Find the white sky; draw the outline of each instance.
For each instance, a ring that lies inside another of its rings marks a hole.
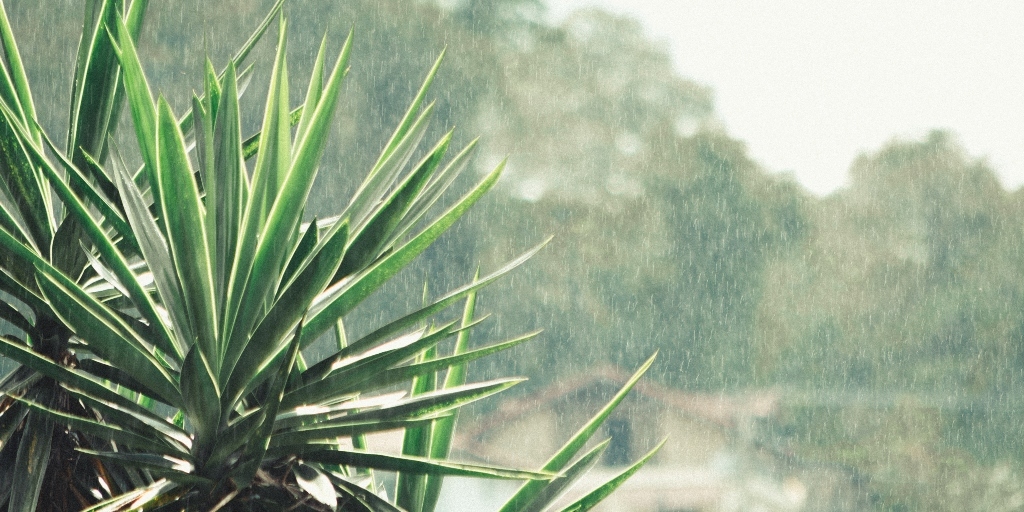
[[[594,5],[641,19],[651,37],[668,45],[679,73],[714,88],[716,109],[731,135],[747,142],[750,155],[770,170],[792,172],[806,188],[821,195],[844,185],[849,165],[858,153],[876,150],[893,137],[922,138],[931,128],[945,128],[955,132],[973,157],[986,157],[1008,189],[1024,185],[1024,0],[831,0],[548,0],[550,19],[557,22],[575,8]]]

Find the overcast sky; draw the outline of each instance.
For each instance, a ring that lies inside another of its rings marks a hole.
[[[731,135],[747,142],[750,155],[771,171],[792,172],[806,188],[821,195],[844,185],[849,165],[858,153],[876,150],[893,137],[921,138],[933,127],[955,131],[972,156],[986,157],[1008,189],[1024,184],[1024,1],[992,0],[881,1],[755,0],[547,0],[552,21],[557,22],[575,8],[594,5],[641,19],[651,37],[668,45],[679,73],[714,88],[717,112]]]

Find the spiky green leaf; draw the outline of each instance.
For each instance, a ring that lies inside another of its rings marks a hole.
[[[115,30],[114,35],[109,36],[117,43],[113,47],[120,63],[123,75],[123,83],[132,117],[138,143],[155,203],[159,209],[161,198],[156,172],[157,166],[157,145],[156,130],[157,110],[129,29],[119,18],[116,27],[107,27],[107,30]]]
[[[55,172],[46,165],[41,168],[55,191],[67,208],[70,216],[74,216],[91,240],[107,265],[129,293],[129,297],[155,331],[158,337],[155,341],[161,349],[169,353],[174,353],[172,337],[149,294],[140,283],[138,277],[128,264],[126,259],[90,213],[88,209]],[[52,274],[51,266],[45,263],[35,265]]]
[[[343,421],[376,421],[421,418],[429,416],[435,416],[503,391],[525,380],[526,379],[497,379],[489,381],[464,385],[459,387],[431,392],[411,397],[381,408],[356,413],[345,416]]]
[[[504,166],[500,165],[452,207],[403,246],[379,260],[366,270],[342,286],[331,289],[329,295],[315,312],[307,325],[308,332],[303,333],[304,337],[314,338],[332,327],[336,319],[348,313],[358,304],[421,253],[441,235],[496,183]]]
[[[229,406],[263,382],[268,372],[272,370],[274,360],[287,344],[286,334],[294,330],[302,316],[306,314],[311,300],[324,289],[336,270],[344,253],[347,240],[347,227],[343,222],[315,249],[311,258],[297,270],[297,274],[254,332],[249,343],[245,346],[237,364],[233,367],[225,389],[225,404]]]
[[[181,405],[181,399],[176,384],[166,368],[159,362],[152,349],[144,340],[104,305],[98,302],[60,274],[51,274],[42,272],[37,281],[44,295],[62,321],[87,343],[89,350],[115,365],[133,370],[135,377],[158,394],[157,398],[171,405]]]
[[[191,348],[184,360],[180,376],[180,388],[186,417],[195,428],[195,448],[193,452],[199,457],[206,458],[213,449],[213,446],[219,441],[218,436],[221,420],[220,393],[215,371],[198,343]]]
[[[384,199],[373,215],[366,222],[353,241],[339,270],[339,276],[346,276],[364,267],[378,257],[386,249],[393,233],[405,218],[423,187],[431,177],[447,150],[452,135],[450,131],[408,176],[397,185],[392,193]]]
[[[243,209],[248,197],[248,178],[240,144],[240,121],[237,78],[234,65],[230,63],[225,75],[217,118],[214,125],[214,174],[207,179],[206,198],[207,228],[209,237],[213,239],[210,244],[212,266],[214,270],[215,285],[218,313],[223,314],[226,289],[240,228]]]
[[[163,443],[147,435],[141,435],[127,430],[119,426],[109,424],[92,419],[77,416],[63,412],[29,400],[21,399],[19,400],[32,410],[47,415],[55,422],[67,425],[87,434],[118,443],[124,446],[155,454],[166,455],[174,457],[187,457],[187,455],[171,448],[168,444]]]
[[[656,352],[638,369],[609,402],[560,448],[543,466],[543,471],[561,472],[565,466],[579,451],[599,428],[604,421],[625,397],[652,364],[657,356]],[[526,482],[500,510],[500,512],[510,512],[517,511],[537,497],[543,490],[543,484],[530,482]]]
[[[25,425],[25,429],[18,447],[17,455],[13,469],[17,476],[12,483],[10,491],[9,506],[8,510],[12,512],[35,512],[49,462],[55,423],[54,419],[48,415],[39,411],[33,410],[28,415]],[[52,400],[52,389],[49,394]]]
[[[127,169],[121,164],[119,155],[115,152],[112,165],[116,183],[121,192],[121,196],[128,221],[136,235],[143,256],[153,277],[155,286],[163,304],[168,313],[173,327],[177,335],[171,338],[173,353],[180,362],[189,349],[184,340],[195,339],[180,283],[165,239],[135,183],[128,174]]]
[[[24,127],[13,116],[9,109],[5,107],[0,118],[0,178],[4,181],[11,193],[11,198],[17,207],[29,235],[32,244],[45,255],[49,254],[49,249],[55,229],[48,192],[44,186],[45,182],[37,172],[26,146],[28,142],[19,137],[19,128]]]
[[[536,331],[513,339],[456,355],[434,359],[389,369],[382,372],[370,382],[359,383],[339,388],[338,392],[345,391],[356,388],[367,392],[405,382],[416,376],[428,373],[449,370],[448,375],[458,375],[458,371],[452,372],[458,367],[474,360],[506,350],[537,336],[542,331]],[[464,384],[464,380],[451,378],[446,380],[444,387],[452,387]]]
[[[323,445],[312,445],[300,456],[306,461],[362,467],[386,471],[398,471],[414,474],[440,474],[448,476],[461,476],[483,478],[541,480],[549,480],[557,475],[546,472],[523,471],[484,465],[466,464],[415,457],[390,455],[363,451],[333,449]]]
[[[2,42],[3,58],[3,78],[4,86],[0,88],[3,92],[2,98],[6,104],[16,109],[20,116],[20,121],[27,126],[36,116],[34,104],[26,73],[20,55],[6,12],[6,8],[0,5],[0,42]],[[37,130],[33,130],[33,135],[38,136]]]
[[[566,468],[561,476],[548,482],[532,501],[517,511],[519,512],[541,512],[546,509],[578,480],[583,475],[595,466],[608,447],[610,439],[606,439],[595,446]]]
[[[664,445],[665,441],[663,440],[652,450],[631,466],[602,485],[589,493],[572,504],[564,508],[562,512],[583,512],[591,509],[601,502],[623,483],[632,476],[656,454],[660,448]]]
[[[440,327],[437,331],[425,336],[422,330],[405,335],[365,353],[349,357],[330,357],[308,369],[304,374],[304,385],[288,392],[285,399],[285,406],[290,407],[302,404],[316,404],[343,393],[342,389],[350,390],[371,379],[383,371],[407,360],[455,333],[450,329],[453,322]]]
[[[185,301],[185,306],[192,324],[192,333],[197,337],[195,341],[203,351],[216,378],[219,374],[220,354],[214,296],[213,274],[211,269],[203,211],[193,173],[176,119],[167,102],[162,97],[159,101],[157,131],[158,177],[164,200],[161,204],[162,215],[167,227],[168,245]],[[194,340],[185,340],[185,345],[190,345]]]
[[[458,417],[457,409],[449,416],[435,421],[431,430],[430,450],[429,457],[437,459],[445,459],[449,457],[456,424]],[[464,354],[468,349],[470,331],[467,327],[473,323],[475,314],[476,295],[474,291],[467,296],[462,319],[462,329],[458,334],[452,357],[457,357]],[[436,475],[426,475],[424,484],[422,509],[431,511],[435,508],[439,498],[443,477]],[[440,388],[445,389],[454,388],[465,384],[467,373],[467,365],[464,361],[451,365]],[[498,351],[513,345],[514,343],[499,344]],[[478,270],[473,280],[480,278]]]
[[[106,400],[125,408],[135,414],[141,416],[152,415],[149,411],[120,394],[107,383],[88,373],[59,364],[31,349],[25,345],[7,336],[0,336],[0,353],[32,370],[55,380],[73,392],[82,393],[99,400]],[[152,419],[159,419],[155,415]],[[82,364],[87,367],[90,365]]]

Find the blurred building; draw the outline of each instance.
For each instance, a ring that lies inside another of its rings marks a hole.
[[[770,391],[736,394],[707,394],[678,391],[642,380],[604,425],[604,435],[597,434],[595,442],[612,437],[602,462],[580,481],[563,501],[567,504],[576,497],[608,480],[666,438],[666,443],[653,459],[600,506],[598,510],[643,512],[861,510],[852,476],[841,468],[813,467],[795,462],[783,452],[767,448],[760,434],[779,409],[780,397]],[[455,458],[516,467],[537,468],[598,411],[630,377],[618,368],[607,367],[589,371],[585,377],[567,380],[522,398],[507,400],[494,411],[458,425]],[[518,488],[516,482],[460,480],[447,484],[441,510],[494,510]]]

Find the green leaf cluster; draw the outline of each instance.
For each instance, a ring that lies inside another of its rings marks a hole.
[[[219,72],[207,61],[202,88],[183,115],[150,89],[136,47],[147,1],[93,0],[88,2],[76,68],[66,149],[58,148],[39,124],[17,46],[0,2],[0,40],[4,54],[0,89],[0,314],[17,332],[0,336],[0,353],[20,365],[0,383],[0,481],[0,502],[13,512],[46,508],[104,510],[433,510],[445,475],[528,480],[504,510],[543,510],[595,460],[603,445],[572,461],[653,360],[653,356],[612,401],[540,470],[530,471],[451,461],[449,455],[458,408],[516,385],[521,378],[468,382],[466,366],[470,361],[515,346],[537,333],[469,350],[477,291],[527,261],[540,247],[348,343],[343,318],[438,239],[498,182],[503,163],[454,201],[445,195],[474,154],[474,141],[449,158],[450,132],[425,151],[421,146],[433,109],[425,97],[441,61],[440,57],[361,185],[338,216],[305,222],[305,206],[317,174],[348,67],[352,34],[332,60],[321,44],[303,102],[290,105],[286,24],[278,1],[241,50]],[[276,52],[259,132],[243,136],[239,106],[248,53],[280,16]],[[123,107],[131,117],[141,162],[131,165],[112,136]],[[366,450],[364,435],[403,428],[406,435],[401,456]],[[649,454],[627,471],[567,509],[587,510],[650,458]],[[307,362],[303,350],[330,333],[339,341],[331,354]],[[394,505],[387,503],[373,470],[399,473]],[[463,299],[466,303],[461,324],[437,319]],[[411,384],[412,393],[392,391]]]

